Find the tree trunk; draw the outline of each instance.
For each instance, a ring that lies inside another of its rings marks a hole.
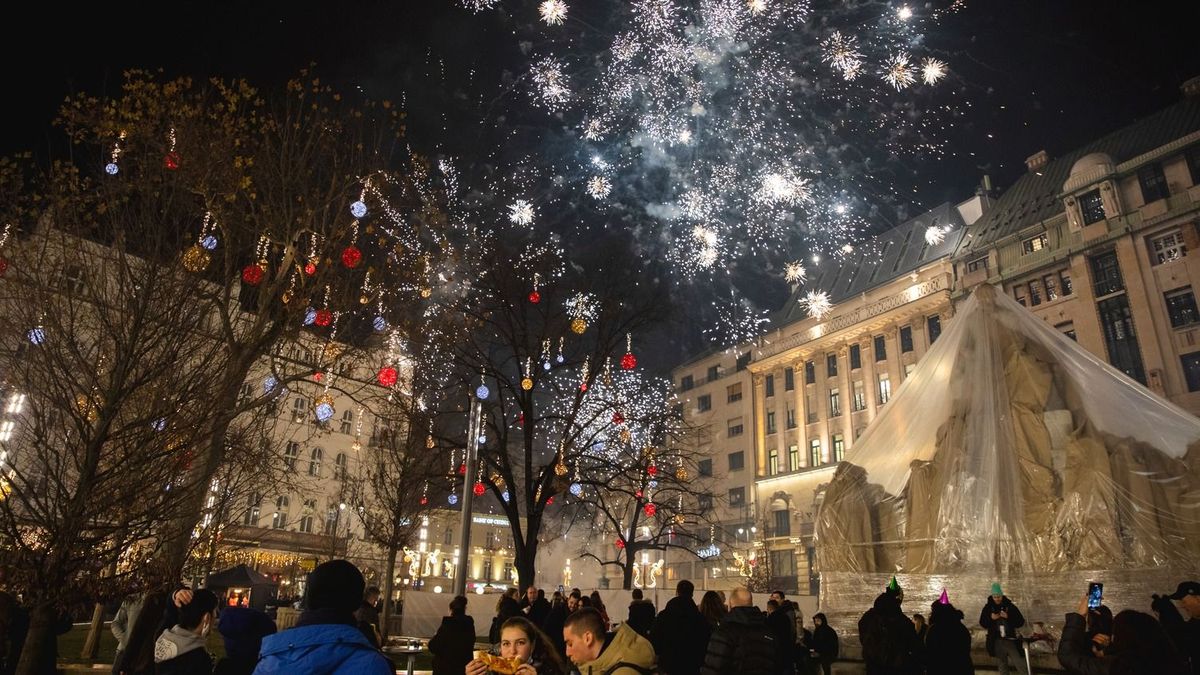
[[[622,588],[626,590],[632,590],[632,582],[633,562],[629,562],[628,557],[626,564],[622,566],[623,582]]]
[[[103,624],[103,605],[97,601],[94,608],[88,634],[81,651],[80,658],[86,660],[93,660],[97,658],[101,637],[101,631]]]
[[[23,650],[14,675],[40,675],[48,671],[43,665],[54,663],[56,655],[48,652],[52,649],[51,641],[56,641],[57,612],[53,604],[39,604],[31,610],[30,623]]]
[[[536,573],[536,558],[538,542],[535,532],[534,538],[526,539],[524,547],[517,547],[515,565],[518,576],[518,587],[524,589],[534,584]]]
[[[390,621],[393,605],[393,601],[395,569],[398,550],[396,546],[389,546],[387,556],[386,571],[382,590],[383,602],[380,631],[385,642],[389,635]]]

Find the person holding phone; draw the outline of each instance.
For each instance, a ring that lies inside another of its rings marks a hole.
[[[1057,656],[1060,663],[1070,675],[1123,675],[1127,673],[1152,673],[1156,675],[1184,675],[1188,673],[1187,660],[1177,651],[1161,625],[1150,615],[1132,610],[1122,611],[1113,618],[1113,638],[1103,657],[1096,655],[1090,648],[1085,629],[1085,617],[1089,610],[1089,595],[1084,595],[1081,599],[1077,611],[1066,614]]]
[[[1020,609],[1004,594],[1000,582],[992,584],[990,595],[981,610],[979,624],[987,630],[986,646],[988,654],[998,659],[999,675],[1009,675],[1012,665],[1024,663],[1023,651],[1017,641],[1017,630],[1026,624]]]

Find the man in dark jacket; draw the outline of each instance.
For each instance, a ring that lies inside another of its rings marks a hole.
[[[656,610],[652,602],[645,600],[641,589],[633,589],[632,594],[632,601],[629,606],[627,624],[642,636],[648,638],[654,622]]]
[[[216,620],[217,596],[207,589],[193,591],[193,596],[189,602],[179,609],[178,623],[162,633],[154,645],[154,658],[156,665],[156,672],[162,675],[211,675],[215,663],[205,648],[205,639]]]
[[[765,623],[776,644],[777,671],[782,675],[790,671],[793,666],[793,650],[795,642],[795,633],[793,621],[787,610],[778,600],[772,599],[767,602],[768,609]]]
[[[441,625],[427,646],[433,656],[432,675],[461,675],[464,671],[465,667],[473,658],[473,649],[476,636],[473,618],[466,614],[467,600],[466,596],[456,596],[449,604],[450,615],[443,618]]]
[[[216,664],[215,675],[250,675],[256,666],[263,638],[277,632],[277,627],[274,621],[262,611],[247,607],[226,607],[220,613],[217,628],[224,640],[225,656]]]
[[[698,675],[709,638],[709,626],[700,613],[693,599],[694,585],[689,580],[681,580],[677,586],[676,594],[656,617],[649,637],[659,658],[659,670],[667,675]]]
[[[1023,650],[1015,639],[1017,635],[1016,631],[1025,624],[1025,619],[1017,606],[1003,594],[1001,586],[998,582],[992,585],[991,594],[981,610],[979,624],[987,630],[986,646],[988,654],[998,659],[998,668],[1000,675],[1008,675],[1012,666],[1024,664]]]
[[[1180,654],[1189,660],[1190,668],[1193,675],[1200,675],[1200,583],[1193,581],[1186,581],[1179,584],[1174,594],[1165,596],[1153,595],[1151,607],[1157,615],[1163,627],[1171,638]],[[1179,601],[1188,616],[1186,622],[1172,601]]]
[[[526,612],[527,618],[536,626],[540,629],[544,629],[545,620],[551,608],[549,601],[546,600],[544,590],[531,586],[527,590],[526,597],[522,600],[521,609]]]
[[[702,675],[768,675],[779,672],[778,646],[766,624],[766,617],[758,608],[753,606],[753,596],[747,589],[739,587],[731,592],[729,598],[730,611],[713,633],[709,641],[701,671]],[[666,614],[666,610],[658,616]]]
[[[360,629],[372,644],[377,648],[381,646],[382,640],[378,603],[381,593],[379,587],[371,586],[366,589],[363,600],[355,614]]]
[[[364,577],[353,564],[345,560],[332,560],[318,566],[308,577],[304,611],[295,627],[265,638],[255,675],[318,673],[330,675],[394,675],[394,667],[367,639],[358,627],[354,612],[361,602],[365,585]]]
[[[894,583],[874,601],[873,607],[864,614],[858,623],[859,637],[868,675],[907,675],[917,672],[919,648],[913,624],[901,609],[903,591]]]

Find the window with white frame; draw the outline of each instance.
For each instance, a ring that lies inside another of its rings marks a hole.
[[[303,396],[296,396],[293,400],[293,422],[298,423],[304,422],[307,418],[309,414],[310,402],[308,398]]]
[[[885,404],[890,400],[891,394],[891,386],[889,374],[885,373],[881,373],[878,377],[878,385],[879,401],[880,405]]]
[[[1156,265],[1180,259],[1186,255],[1186,248],[1181,230],[1176,229],[1149,238],[1149,245],[1152,264]]]
[[[346,453],[338,453],[335,459],[335,465],[334,476],[336,480],[345,481],[348,477],[348,458]]]
[[[1022,240],[1022,255],[1038,252],[1047,248],[1048,242],[1046,233],[1042,233],[1035,236]]]
[[[288,518],[289,498],[285,495],[280,495],[276,501],[276,508],[272,520],[272,528],[277,529],[285,529]]]
[[[853,381],[853,394],[852,409],[856,412],[864,410],[866,409],[865,388],[863,382],[860,380]]]
[[[291,441],[293,442],[288,442],[285,448],[284,461],[285,468],[290,471],[295,471],[300,451],[300,444],[297,442]]]
[[[353,432],[354,413],[350,410],[343,411],[340,427],[340,432],[348,435]]]
[[[323,457],[323,450],[318,447],[314,447],[310,453],[310,461],[308,475],[319,477],[321,469],[321,464]]]

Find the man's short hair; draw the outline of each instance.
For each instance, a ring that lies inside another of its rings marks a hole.
[[[641,589],[634,589],[632,592],[632,599],[639,600],[643,599],[643,593]]]
[[[194,590],[192,600],[178,609],[178,624],[182,627],[188,629],[195,629],[199,626],[204,616],[211,614],[216,608],[218,604],[218,599],[212,591],[207,589]]]
[[[586,607],[568,615],[564,623],[564,627],[579,635],[589,632],[593,634],[597,640],[603,641],[605,637],[605,628],[603,620],[599,612],[595,608]]]
[[[777,595],[782,599],[786,598],[786,597],[783,591],[779,590],[772,591],[772,595]]]
[[[369,597],[373,595],[380,595],[381,593],[380,589],[375,586],[370,586],[365,589],[364,597]]]
[[[569,596],[578,600],[582,597],[581,591],[577,588],[572,590]]]
[[[537,591],[537,600],[541,600],[545,599],[545,593],[544,589],[539,588]]]
[[[692,597],[694,593],[694,584],[690,581],[685,579],[678,582],[676,590],[677,596],[684,597]]]

